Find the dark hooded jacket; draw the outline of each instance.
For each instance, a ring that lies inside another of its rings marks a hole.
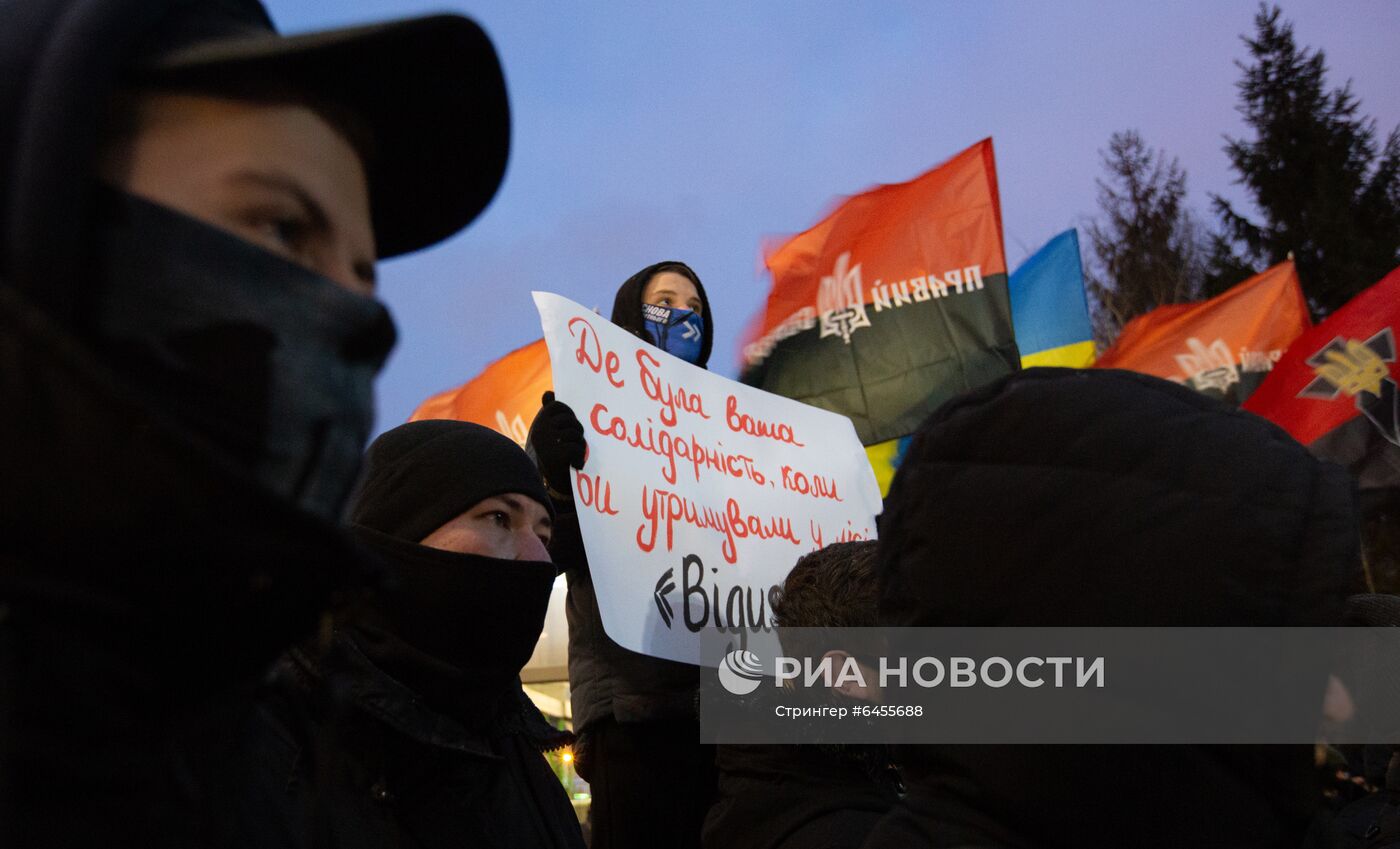
[[[277,655],[313,630],[334,589],[347,583],[362,562],[340,531],[271,496],[225,456],[145,402],[76,329],[95,297],[87,263],[93,196],[90,168],[110,85],[152,24],[176,4],[163,0],[21,0],[0,10],[0,444],[0,846],[196,845],[213,841],[211,809],[229,793],[225,772],[257,684]]]
[[[309,646],[292,652],[277,665],[244,739],[244,757],[239,763],[236,826],[219,838],[222,845],[272,847],[474,847],[508,849],[583,849],[580,826],[564,789],[542,754],[572,745],[573,735],[550,726],[517,681],[501,691],[476,687],[472,677],[403,641],[372,610],[360,608],[338,623],[329,647]],[[357,532],[384,557],[394,557],[369,534]]]
[[[726,745],[717,747],[718,798],[707,815],[701,844],[709,849],[743,846],[752,849],[855,849],[896,802],[901,786],[899,776],[882,747],[797,745]]]
[[[358,557],[338,532],[274,498],[122,391],[120,381],[64,330],[9,290],[0,287],[0,430],[0,511],[4,524],[0,560],[0,845],[202,845],[213,786],[264,670],[283,650],[313,630],[333,591],[354,574]]]
[[[353,569],[357,559],[338,532],[269,496],[222,456],[143,404],[72,329],[91,292],[84,289],[84,242],[91,206],[89,170],[108,85],[147,27],[172,4],[163,2],[20,2],[0,10],[0,433],[0,736],[0,843],[7,845],[197,845],[207,839],[205,811],[217,774],[254,686],[276,654],[312,629],[331,592]]]
[[[1315,459],[1277,427],[1176,385],[1128,372],[1030,369],[948,403],[920,428],[890,490],[881,521],[878,569],[882,619],[900,626],[1315,626],[1340,624],[1345,597],[1359,582],[1358,531],[1353,487],[1343,469]],[[1297,847],[1301,842],[1318,796],[1310,746],[963,746],[912,746],[899,754],[910,794],[873,832],[867,847]]]
[[[87,262],[97,201],[91,176],[113,83],[170,11],[180,5],[174,0],[139,0],[130,3],[107,0],[24,0],[6,5],[0,35],[0,265],[4,286],[22,291],[64,325],[72,327],[91,308],[94,295]]]
[[[555,561],[567,569],[569,584],[566,612],[569,625],[569,675],[575,728],[584,733],[592,723],[609,717],[623,723],[666,719],[695,719],[698,667],[655,658],[624,649],[605,634],[575,514],[562,515],[551,548]],[[646,267],[621,284],[615,299],[612,322],[646,340],[641,308],[643,291],[650,278],[673,263],[665,262]],[[693,274],[688,275],[695,284],[701,300],[704,319],[703,340],[698,365],[705,368],[713,345],[713,318],[704,288]],[[586,754],[579,768],[587,770]]]
[[[557,570],[550,563],[506,559],[423,546],[418,541],[492,496],[517,493],[547,506],[549,499],[532,461],[511,440],[483,426],[465,422],[428,420],[401,425],[378,437],[368,450],[364,483],[351,511],[352,535],[382,565],[385,581],[334,616],[333,636],[293,652],[279,664],[246,738],[243,769],[254,792],[237,794],[244,803],[228,845],[306,847],[498,847],[502,849],[583,849],[582,834],[568,797],[542,753],[572,744],[574,735],[551,727],[522,690],[519,675],[539,637]]]
[[[327,649],[294,650],[276,667],[244,742],[244,757],[239,763],[238,813],[219,843],[230,846],[287,847],[540,847],[582,849],[580,827],[563,789],[541,754],[572,744],[572,734],[552,728],[518,686],[510,700],[497,706],[488,725],[464,724],[428,705],[418,693],[384,670],[385,665],[432,664],[375,629],[343,628]]]

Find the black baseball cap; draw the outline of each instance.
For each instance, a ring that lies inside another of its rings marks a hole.
[[[150,32],[129,75],[134,82],[197,88],[206,83],[215,89],[230,79],[258,79],[332,103],[355,114],[372,135],[373,154],[365,161],[378,254],[381,259],[420,250],[461,230],[488,205],[504,176],[509,146],[509,108],[501,66],[488,36],[474,21],[458,15],[444,14],[288,36],[280,35],[258,0],[198,0],[179,4]]]

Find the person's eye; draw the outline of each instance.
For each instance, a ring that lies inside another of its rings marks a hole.
[[[510,517],[505,511],[493,511],[491,514],[492,521],[499,527],[506,529],[511,527]]]
[[[244,229],[255,242],[270,250],[292,258],[301,258],[311,243],[315,228],[313,221],[309,215],[289,204],[271,203],[251,205],[238,216]]]
[[[548,548],[551,542],[552,538],[550,534],[536,534],[546,549]]]
[[[280,216],[262,221],[260,228],[265,236],[276,244],[294,252],[299,252],[306,243],[310,230],[310,225],[308,221],[290,216]]]

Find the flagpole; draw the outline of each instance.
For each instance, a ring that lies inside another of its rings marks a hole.
[[[1361,561],[1363,569],[1363,574],[1368,593],[1375,593],[1376,589],[1364,544],[1361,548]]]

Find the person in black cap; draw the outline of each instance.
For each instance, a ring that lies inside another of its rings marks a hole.
[[[534,453],[561,516],[552,553],[568,575],[569,675],[574,726],[580,738],[574,766],[592,789],[591,844],[596,849],[619,847],[698,847],[704,815],[714,795],[713,748],[700,746],[697,713],[698,667],[635,653],[618,645],[604,631],[572,500],[569,467],[582,468],[586,451],[583,428],[571,408],[547,394],[532,426],[526,447]],[[611,321],[642,339],[704,369],[713,343],[713,320],[704,288],[695,272],[682,262],[666,261],[647,266],[622,284],[615,298]],[[654,779],[659,773],[669,776],[664,783]]]
[[[550,726],[522,690],[519,675],[538,641],[556,572],[547,552],[554,512],[534,464],[515,443],[488,428],[460,421],[424,420],[399,426],[375,439],[368,452],[365,482],[351,509],[351,533],[386,568],[386,581],[335,616],[331,639],[292,651],[276,668],[269,696],[244,745],[257,793],[242,795],[241,829],[228,841],[231,845],[366,846],[583,847],[582,833],[563,788],[541,753],[571,744],[573,736]]]
[[[336,526],[371,424],[371,381],[395,340],[392,322],[372,293],[374,261],[426,247],[461,229],[488,204],[503,174],[510,127],[502,75],[491,43],[473,22],[449,15],[283,39],[257,0],[16,0],[0,6],[0,434],[0,844],[198,845],[208,833],[210,791],[251,686],[278,655],[314,628],[335,589],[356,576],[358,560]]]
[[[1355,487],[1342,467],[1321,461],[1269,422],[1167,381],[1123,371],[1036,368],[1018,373],[946,403],[920,427],[894,479],[880,519],[876,572],[880,624],[895,627],[1335,626],[1341,624],[1346,597],[1361,583]],[[893,847],[1300,847],[1318,801],[1312,745],[1298,745],[908,745],[900,749],[909,794],[871,832],[866,849]],[[1313,670],[1321,706],[1327,671]]]

